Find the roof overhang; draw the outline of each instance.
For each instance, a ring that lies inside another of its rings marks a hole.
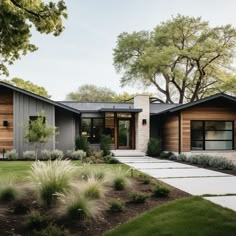
[[[98,111],[103,112],[116,112],[131,113],[137,113],[142,112],[142,109],[134,108],[126,108],[128,109],[122,108],[102,108]]]

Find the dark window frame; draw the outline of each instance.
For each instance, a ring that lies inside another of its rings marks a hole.
[[[211,151],[234,150],[234,120],[191,120],[190,125],[190,140],[191,150],[194,151],[206,151],[204,150]],[[206,139],[206,132],[209,131],[231,131],[232,133],[232,139],[210,139]],[[206,149],[206,142],[213,142],[211,141],[216,142],[214,141],[223,142],[232,142],[232,149]],[[206,122],[228,122],[232,123],[232,129],[218,129],[214,130],[210,129],[206,129]],[[201,131],[202,133],[202,140],[198,139],[193,139],[192,137],[192,133],[195,131]],[[202,142],[202,149],[194,149],[191,143],[195,141]],[[201,130],[195,129],[192,128],[192,123],[195,122],[202,122],[202,128]]]

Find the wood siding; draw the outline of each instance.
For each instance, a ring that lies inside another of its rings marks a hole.
[[[13,94],[12,92],[5,89],[0,89],[0,153],[4,152],[3,151],[3,149],[8,150],[14,149],[13,148]],[[7,127],[3,126],[3,121],[7,121],[8,122],[8,126]]]
[[[187,109],[181,113],[181,151],[183,152],[187,152],[191,151],[191,120],[225,120],[234,121],[234,147],[236,147],[236,109],[235,105],[222,101],[217,102],[216,100],[214,104],[208,104],[201,105]]]
[[[179,142],[179,132],[178,121],[179,119],[177,115],[173,116],[170,116],[165,118],[163,124],[163,150],[167,151],[178,152]]]

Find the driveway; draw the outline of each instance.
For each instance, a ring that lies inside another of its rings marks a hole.
[[[116,157],[119,161],[124,163],[142,172],[160,180],[172,186],[182,190],[193,195],[210,195],[204,198],[215,203],[233,210],[236,211],[236,180],[236,176],[234,176],[220,172],[214,171],[185,164],[175,162],[168,160],[153,158],[147,156],[143,157]],[[226,196],[228,195],[235,195],[235,196]]]

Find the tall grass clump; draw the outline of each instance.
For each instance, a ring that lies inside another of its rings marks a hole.
[[[118,168],[113,170],[112,175],[112,187],[116,190],[120,191],[123,190],[132,184],[129,178],[128,177],[128,171],[124,171],[121,167]]]
[[[105,207],[105,205],[102,201],[86,196],[85,192],[81,191],[79,187],[80,186],[77,186],[67,193],[59,194],[59,198],[61,205],[59,208],[59,212],[65,215],[69,218],[71,219],[84,220],[90,219],[97,220],[100,218]]]
[[[18,192],[16,189],[15,184],[14,186],[13,179],[11,178],[5,178],[1,180],[0,187],[0,200],[3,201],[12,201],[16,199]]]
[[[44,162],[38,161],[32,164],[31,169],[30,176],[34,183],[35,183],[36,189],[38,192],[40,199],[44,204],[49,205],[51,204],[53,200],[56,196],[55,194],[58,193],[62,193],[66,190],[68,190],[71,185],[71,182],[75,172],[77,168],[76,167],[71,161],[67,160],[56,160],[54,161],[50,161]]]

